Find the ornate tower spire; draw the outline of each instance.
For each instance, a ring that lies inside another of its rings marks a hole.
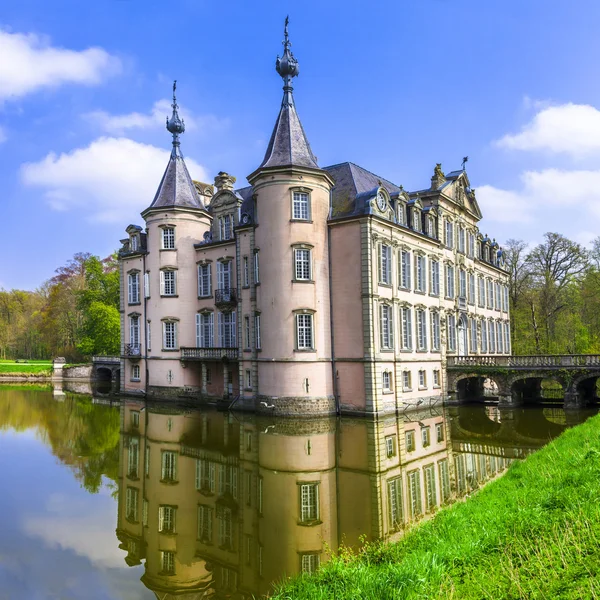
[[[166,119],[166,128],[173,136],[173,146],[172,155],[176,154],[180,145],[179,135],[185,132],[185,125],[183,119],[181,119],[178,113],[178,106],[176,98],[176,87],[177,81],[175,80],[173,84],[173,101],[172,105],[173,111],[171,117]]]
[[[280,111],[263,161],[259,168],[290,166],[300,166],[318,169],[317,160],[313,153],[295,108],[293,97],[292,79],[299,74],[299,67],[298,62],[291,52],[288,31],[289,17],[286,16],[283,41],[284,51],[282,57],[277,56],[276,69],[284,82],[284,93]]]
[[[185,130],[185,125],[178,112],[178,106],[176,98],[176,81],[173,82],[173,90],[172,115],[166,119],[166,128],[173,136],[171,153],[168,164],[153,201],[149,208],[142,213],[143,218],[150,209],[180,208],[189,208],[206,210],[204,206],[186,166],[184,158],[180,150],[180,142],[179,137]]]
[[[284,40],[282,43],[284,47],[284,52],[281,58],[278,55],[276,62],[276,69],[279,74],[284,80],[284,94],[282,102],[282,106],[289,106],[293,105],[293,94],[292,79],[299,74],[299,67],[298,62],[291,51],[291,43],[289,40],[288,32],[289,16],[286,16],[284,31]]]

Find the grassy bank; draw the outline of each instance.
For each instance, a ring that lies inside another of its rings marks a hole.
[[[16,362],[3,360],[4,361],[0,361],[0,375],[4,374],[8,374],[16,376],[19,375],[29,375],[33,374],[46,375],[50,375],[52,370],[52,363],[47,361]]]
[[[300,577],[284,583],[272,597],[278,600],[299,599],[402,599],[406,598],[505,599],[561,598],[569,599],[600,598],[600,415],[568,431],[525,461],[514,464],[504,476],[486,487],[466,502],[457,504],[438,513],[435,518],[416,528],[395,544],[369,544],[356,555],[345,552],[325,565],[314,575]]]

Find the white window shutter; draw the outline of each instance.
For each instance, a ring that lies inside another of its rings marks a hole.
[[[218,329],[219,343],[219,347],[224,347],[224,316],[222,312],[218,312]]]
[[[201,330],[201,315],[197,312],[195,317],[196,321],[196,347],[202,347]]]
[[[164,295],[165,291],[165,284],[164,271],[160,271],[160,294],[163,295]]]
[[[231,344],[232,348],[237,346],[236,336],[237,332],[236,321],[236,311],[231,312]]]

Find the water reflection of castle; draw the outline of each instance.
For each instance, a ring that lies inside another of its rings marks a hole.
[[[342,543],[357,547],[363,534],[368,540],[400,537],[408,524],[432,512],[441,505],[471,490],[506,468],[516,453],[507,449],[505,440],[495,444],[494,437],[518,419],[512,411],[491,415],[479,408],[488,424],[478,424],[480,416],[448,419],[440,408],[374,421],[343,419],[278,420],[211,412],[184,411],[129,401],[123,404],[117,534],[131,566],[145,561],[144,584],[162,599],[175,595],[186,598],[215,597],[247,598],[269,592],[270,583],[287,575],[312,571],[327,558],[327,548],[336,548]],[[535,440],[529,439],[517,454],[522,456],[535,448]]]

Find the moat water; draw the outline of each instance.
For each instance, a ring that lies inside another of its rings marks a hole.
[[[0,505],[0,599],[114,600],[227,598],[248,599],[269,593],[274,580],[316,569],[328,559],[330,549],[344,544],[357,548],[363,539],[399,539],[410,525],[433,514],[441,506],[469,494],[565,430],[589,417],[593,411],[565,412],[559,404],[506,410],[485,403],[449,408],[433,406],[374,421],[347,418],[281,419],[219,412],[212,410],[128,400],[116,401],[39,389],[0,387],[0,467],[4,477]]]

